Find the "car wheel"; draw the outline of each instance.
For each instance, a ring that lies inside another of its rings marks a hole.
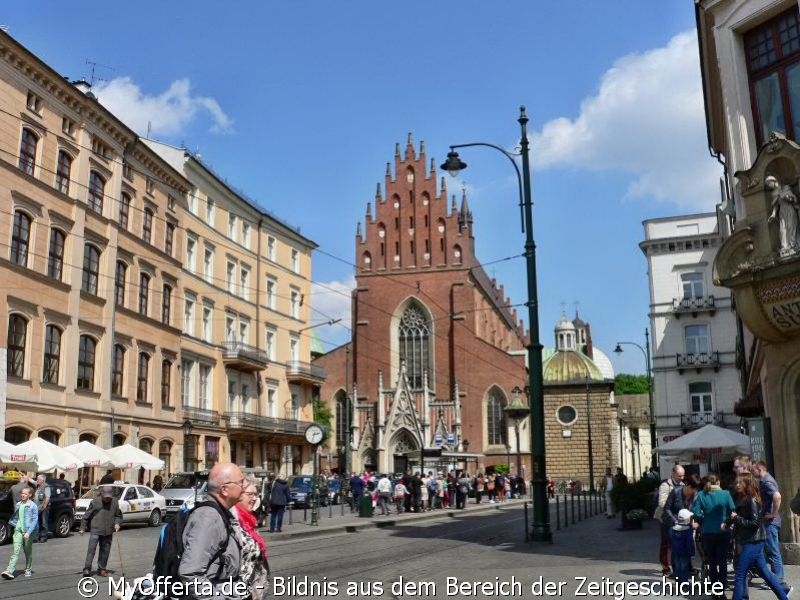
[[[6,520],[0,519],[0,544],[4,544],[10,541],[10,528]]]
[[[53,528],[53,532],[56,537],[63,538],[68,536],[71,530],[73,520],[71,516],[67,513],[62,513],[57,519],[55,523]]]
[[[162,518],[161,513],[159,509],[154,509],[150,514],[148,521],[148,526],[154,527],[160,525]]]

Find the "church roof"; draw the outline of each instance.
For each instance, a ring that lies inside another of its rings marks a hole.
[[[585,381],[587,377],[593,381],[602,381],[606,379],[603,373],[591,359],[580,352],[568,350],[564,351],[557,351],[543,361],[543,383],[548,384],[573,383]]]

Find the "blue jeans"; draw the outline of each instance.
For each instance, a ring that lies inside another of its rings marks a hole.
[[[727,584],[727,560],[728,550],[730,546],[730,533],[726,531],[718,533],[703,533],[701,538],[703,548],[708,566],[708,575],[711,583],[720,582],[724,588]]]
[[[766,539],[764,543],[764,549],[766,560],[769,565],[772,572],[775,576],[783,585],[784,579],[784,571],[779,542],[780,526],[771,523],[765,523],[764,528],[766,535]]]
[[[285,509],[285,505],[271,505],[270,510],[270,532],[276,531],[276,528],[279,532],[282,528],[283,517]]]
[[[735,572],[735,580],[733,600],[741,600],[745,597],[747,589],[747,576],[748,570],[754,566],[756,570],[779,600],[787,600],[788,597],[781,583],[768,567],[764,555],[764,544],[761,540],[757,542],[742,544],[740,553]]]
[[[47,540],[49,532],[48,526],[49,522],[49,509],[45,509],[39,512],[39,540]]]
[[[691,556],[687,555],[677,555],[673,552],[671,557],[672,561],[672,569],[679,583],[680,582],[685,582],[689,581],[691,566]]]

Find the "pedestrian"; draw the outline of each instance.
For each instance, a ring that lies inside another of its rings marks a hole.
[[[100,479],[99,484],[99,485],[112,484],[114,483],[114,478],[112,469],[108,469],[105,475]]]
[[[476,504],[480,504],[484,490],[485,485],[483,476],[481,472],[478,472],[474,482],[475,494],[476,500]]]
[[[266,543],[256,530],[257,524],[257,518],[253,511],[258,495],[258,489],[254,482],[247,480],[244,485],[244,490],[240,499],[233,509],[240,531],[241,554],[239,578],[247,587],[247,593],[240,596],[241,600],[262,600],[266,595],[268,586],[269,572]]]
[[[113,533],[118,532],[123,522],[123,518],[118,499],[114,497],[112,486],[101,486],[99,495],[93,499],[83,516],[80,525],[79,533],[82,537],[89,526],[90,536],[83,571],[83,576],[90,576],[96,550],[99,544],[99,553],[97,562],[98,574],[102,577],[108,577],[107,564],[111,549]]]
[[[422,477],[420,481],[421,482],[420,489],[420,508],[423,513],[430,508],[430,504],[429,481],[427,477]]]
[[[32,491],[31,481],[28,475],[23,474],[18,482],[11,487],[12,500],[15,506],[20,500],[21,498],[21,493],[23,489],[27,488]]]
[[[36,479],[37,484],[34,496],[35,501],[37,505],[39,520],[39,543],[46,543],[48,538],[49,512],[49,507],[51,492],[50,487],[46,485],[46,476],[43,474],[39,474]]]
[[[387,503],[391,502],[392,490],[391,482],[387,475],[383,475],[379,480],[377,484],[378,502],[378,506],[381,510],[381,514],[388,517],[389,513]]]
[[[410,484],[407,486],[409,490],[411,499],[410,504],[411,510],[416,513],[420,512],[421,486],[421,480],[419,472],[415,472],[410,480]]]
[[[790,588],[784,578],[784,570],[779,540],[780,536],[781,520],[780,509],[782,500],[778,484],[773,476],[769,473],[766,462],[761,459],[752,464],[752,473],[758,480],[762,506],[763,525],[766,536],[764,544],[766,561],[788,595]]]
[[[766,536],[762,526],[763,520],[760,494],[757,481],[750,473],[738,476],[733,486],[735,498],[735,510],[723,527],[733,529],[733,534],[740,548],[740,552],[735,568],[735,580],[733,600],[742,600],[746,597],[748,572],[753,566],[770,589],[781,600],[788,600],[788,595],[780,581],[768,567],[764,554],[764,541]]]
[[[703,491],[697,494],[692,507],[695,519],[700,522],[700,529],[702,546],[708,568],[709,579],[712,584],[719,582],[724,590],[727,585],[727,557],[730,544],[730,532],[720,526],[727,521],[734,508],[734,503],[729,491],[721,489],[718,476],[714,473],[710,473]]]
[[[678,511],[676,523],[672,527],[670,531],[670,541],[672,564],[676,578],[679,583],[688,582],[691,569],[691,560],[695,553],[695,549],[691,522],[692,518],[692,512],[685,508]]]
[[[666,503],[671,493],[674,488],[683,486],[683,482],[685,471],[681,465],[675,464],[672,469],[670,478],[666,479],[659,485],[658,490],[657,505],[654,511],[654,518],[662,523],[660,530],[660,548],[659,553],[662,570],[662,575],[668,576],[671,572],[670,563],[670,543],[669,528],[664,526],[662,517]],[[606,473],[610,475],[610,468]]]
[[[405,509],[405,502],[408,495],[408,491],[401,478],[395,483],[394,494],[394,498],[396,506],[397,514],[402,514]]]
[[[358,510],[359,501],[364,491],[364,480],[354,472],[353,473],[350,479],[350,487],[353,499],[353,502],[351,506],[351,512]]]
[[[628,483],[628,478],[624,473],[622,467],[617,467],[617,472],[614,478],[615,486],[620,486]]]
[[[240,468],[232,463],[218,463],[210,471],[207,485],[209,505],[197,506],[188,516],[182,538],[184,549],[178,570],[181,580],[203,591],[202,596],[232,600],[240,598],[235,593],[235,584],[239,581],[241,558],[240,527],[230,510],[241,500],[245,480]]]
[[[462,473],[460,478],[457,481],[456,504],[456,509],[465,509],[469,491],[470,481],[469,477],[466,473]]]
[[[33,490],[29,487],[24,487],[21,492],[20,500],[16,503],[13,516],[9,521],[9,526],[13,527],[13,550],[7,568],[1,575],[5,579],[15,579],[15,569],[21,548],[24,552],[26,560],[25,577],[32,577],[32,562],[33,554],[32,545],[38,523],[38,509],[36,503],[31,500]]]
[[[153,479],[153,486],[152,486],[154,491],[159,492],[163,489],[163,479],[161,475],[157,474]]]
[[[671,539],[670,532],[672,528],[678,521],[678,513],[683,509],[691,510],[695,496],[701,485],[700,477],[694,473],[685,478],[684,486],[676,486],[670,491],[661,516],[662,529],[666,529],[668,539]]]
[[[270,533],[282,531],[282,526],[283,518],[286,507],[290,500],[290,492],[288,482],[283,478],[278,478],[274,483],[270,495]]]
[[[611,467],[607,467],[605,475],[605,491],[604,489],[606,500],[606,515],[608,519],[616,517],[616,511],[612,499],[612,491],[614,487],[614,479]]]

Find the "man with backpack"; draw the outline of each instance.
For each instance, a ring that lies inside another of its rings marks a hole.
[[[657,501],[653,517],[661,522],[665,506],[672,490],[676,487],[683,486],[685,471],[681,465],[675,464],[672,469],[670,478],[663,480],[659,486],[657,494]],[[662,568],[662,575],[668,575],[671,573],[670,560],[670,529],[662,525],[661,529],[660,546],[660,560]]]
[[[178,571],[181,581],[189,584],[190,595],[200,600],[207,598],[240,600],[233,586],[222,586],[228,580],[238,581],[241,557],[240,534],[235,530],[239,527],[230,510],[242,497],[245,480],[239,467],[232,463],[219,463],[210,470],[207,487],[209,498],[206,502],[198,503],[189,514],[181,535],[182,547]]]

